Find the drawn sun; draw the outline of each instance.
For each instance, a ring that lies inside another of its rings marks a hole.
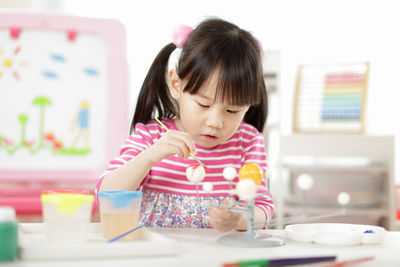
[[[0,47],[0,77],[1,79],[5,72],[11,72],[12,76],[17,80],[20,80],[20,75],[18,71],[19,67],[26,67],[28,64],[28,62],[24,60],[18,60],[18,56],[21,50],[20,46],[16,47],[13,52],[9,55],[5,53],[4,52],[1,46]]]

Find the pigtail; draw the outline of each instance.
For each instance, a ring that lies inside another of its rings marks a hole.
[[[166,79],[169,58],[172,52],[176,49],[176,44],[170,43],[161,50],[153,62],[144,81],[139,94],[133,119],[131,124],[130,131],[132,133],[137,122],[138,123],[145,123],[152,119],[156,116],[164,118],[168,118],[173,117],[176,113],[174,102],[173,102],[169,93],[168,85]]]
[[[257,128],[258,132],[262,132],[268,115],[268,99],[267,92],[264,80],[261,81],[260,99],[260,103],[256,105],[251,106],[245,115],[243,121],[252,125]]]

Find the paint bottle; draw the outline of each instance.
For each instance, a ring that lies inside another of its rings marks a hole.
[[[85,242],[87,241],[94,196],[88,192],[79,190],[48,190],[42,192],[41,197],[45,234],[46,240],[50,242],[65,243]]]
[[[15,210],[12,207],[0,206],[0,261],[11,261],[15,259],[18,255],[18,226],[16,220]]]

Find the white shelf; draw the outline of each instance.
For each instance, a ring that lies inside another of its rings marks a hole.
[[[363,172],[384,173],[388,172],[388,167],[386,166],[354,166],[348,165],[350,166],[340,165],[335,166],[333,165],[306,165],[286,164],[281,165],[285,168],[289,168],[293,170],[299,171],[304,170],[308,170],[312,169],[314,171],[325,171],[342,173],[344,172],[348,173]]]
[[[349,209],[352,213],[364,215],[369,212],[384,217],[388,224],[386,228],[390,230],[400,229],[400,222],[395,222],[394,167],[394,136],[373,136],[365,134],[304,134],[282,135],[282,120],[283,104],[281,90],[280,86],[281,64],[281,58],[280,51],[268,50],[264,52],[264,77],[269,95],[269,111],[268,122],[264,131],[265,140],[270,166],[274,175],[271,180],[271,189],[274,196],[275,206],[274,216],[278,221],[282,221],[286,211],[290,208],[299,209],[285,203],[285,194],[289,191],[285,187],[285,177],[290,170],[297,173],[310,171],[321,173],[328,172],[334,175],[344,175],[355,178],[367,174],[371,182],[382,182],[383,193],[379,197],[381,208],[370,207],[366,210],[353,208]],[[295,161],[288,161],[289,157],[296,157]],[[354,204],[357,198],[353,198]],[[331,185],[324,183],[327,187]]]
[[[351,213],[351,215],[356,216],[360,215],[364,216],[377,217],[381,217],[386,215],[388,211],[384,207],[380,206],[382,207],[364,208],[353,208],[351,207],[346,209],[347,213]],[[306,207],[305,209],[308,213],[313,214],[328,214],[332,213],[337,212],[341,209],[340,208],[328,207],[320,208],[322,207]],[[284,210],[288,213],[295,214],[302,210],[298,208],[300,207],[292,206],[287,206]]]
[[[381,191],[375,191],[370,193],[380,193],[380,202],[375,205],[361,205],[357,206],[355,202],[354,207],[348,207],[349,215],[354,216],[361,216],[382,217],[385,224],[385,228],[389,230],[394,230],[400,228],[400,223],[396,223],[395,218],[394,175],[394,136],[375,136],[359,134],[295,134],[290,136],[281,136],[280,141],[280,154],[278,167],[280,172],[279,191],[289,195],[293,193],[286,188],[289,179],[288,174],[311,173],[317,173],[322,175],[318,177],[319,181],[325,177],[333,178],[337,175],[346,175],[345,177],[353,175],[357,175],[358,180],[362,180],[363,174],[370,179],[381,179],[382,185]],[[298,213],[303,209],[314,212],[328,212],[336,209],[328,206],[322,207],[309,205],[302,207],[298,202],[288,201],[292,197],[284,196],[277,196],[276,203],[278,215],[282,220],[286,213]],[[352,194],[351,190],[353,185],[348,193]]]

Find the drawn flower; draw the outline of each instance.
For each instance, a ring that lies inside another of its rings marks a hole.
[[[28,141],[24,140],[23,143],[25,145],[29,147],[33,146],[34,145],[34,141]]]
[[[61,149],[63,146],[62,141],[58,140],[53,143],[54,148],[59,149]]]
[[[45,135],[45,139],[49,141],[53,142],[55,138],[53,133],[48,133]]]
[[[11,72],[12,76],[17,80],[20,80],[19,67],[25,67],[29,64],[26,61],[22,60],[22,61],[17,59],[18,55],[21,50],[20,46],[16,47],[13,51],[5,54],[1,46],[0,47],[0,77],[6,72]]]
[[[179,215],[180,213],[180,209],[176,208],[175,208],[173,212],[174,215]]]
[[[3,138],[3,143],[7,146],[13,146],[13,141],[9,140],[10,139]]]

